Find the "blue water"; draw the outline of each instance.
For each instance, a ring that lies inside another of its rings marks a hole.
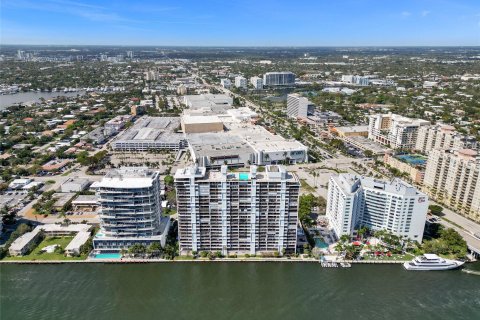
[[[101,254],[97,254],[93,257],[96,259],[120,259],[122,255],[119,253],[99,253]]]
[[[247,173],[239,173],[239,180],[248,180],[249,178],[249,174]]]
[[[422,165],[426,163],[426,158],[422,156],[416,155],[398,155],[396,157],[407,162],[408,163],[414,165]]]
[[[315,246],[318,248],[323,249],[328,248],[328,244],[323,241],[323,240],[319,238],[315,238]]]

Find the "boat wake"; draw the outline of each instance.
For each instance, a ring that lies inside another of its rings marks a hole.
[[[475,270],[463,269],[461,271],[466,273],[480,276],[480,271]]]

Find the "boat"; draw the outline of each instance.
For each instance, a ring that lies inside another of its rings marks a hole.
[[[446,259],[442,258],[435,254],[424,254],[424,255],[416,257],[410,262],[405,262],[404,266],[406,270],[430,271],[443,270],[449,270],[458,268],[465,263],[462,261]]]

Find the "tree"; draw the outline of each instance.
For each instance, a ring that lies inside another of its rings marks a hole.
[[[129,253],[135,255],[145,254],[146,253],[146,249],[145,245],[137,243],[133,245],[128,249],[128,251]]]
[[[166,175],[164,179],[165,185],[169,186],[173,186],[174,182],[174,177],[170,175]]]
[[[84,244],[80,246],[80,253],[85,255],[89,253],[93,248],[93,243],[92,238],[89,238]]]
[[[160,243],[158,242],[153,242],[153,243],[149,245],[147,249],[147,253],[151,254],[153,256],[159,256],[162,254],[163,250]]]
[[[430,212],[434,215],[441,215],[443,211],[443,207],[442,207],[438,205],[430,205],[429,208]]]
[[[373,152],[370,150],[366,150],[365,149],[364,154],[367,158],[371,158],[373,156]]]

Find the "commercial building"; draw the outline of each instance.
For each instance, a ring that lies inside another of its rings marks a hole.
[[[264,74],[263,79],[263,85],[266,86],[291,86],[295,85],[295,74],[291,72],[269,72]]]
[[[159,173],[143,167],[133,168],[126,167],[119,169],[111,169],[99,184],[97,194],[99,199],[101,228],[94,238],[94,247],[97,252],[118,252],[123,249],[127,249],[134,244],[142,244],[147,246],[158,241],[164,247],[170,224],[169,218],[161,216],[160,184]]]
[[[90,182],[88,179],[78,178],[68,178],[61,186],[61,192],[63,193],[78,192],[84,191],[89,186]]]
[[[351,136],[347,136],[343,138],[343,141],[348,144],[362,151],[367,151],[371,152],[373,156],[383,155],[391,152],[391,150],[380,144],[365,137],[361,135],[357,136],[353,135]]]
[[[221,133],[211,133],[189,134],[186,135],[189,145],[190,153],[194,162],[203,167],[212,168],[218,168],[223,165],[227,165],[230,167],[242,167],[251,164],[255,164],[255,151],[245,140],[238,136],[231,134],[228,132],[223,132]]]
[[[12,190],[18,190],[23,188],[32,182],[33,180],[29,178],[18,178],[20,179],[15,179],[11,182],[10,183],[8,187]]]
[[[244,123],[230,122],[232,123],[223,123],[227,129],[228,134],[235,135],[245,140],[247,143],[255,152],[253,164],[261,165],[278,164],[282,164],[286,162],[291,164],[308,162],[308,147],[294,139],[286,139],[279,135],[273,134],[261,126]]]
[[[351,137],[355,137],[359,136],[364,137],[368,137],[368,126],[346,126],[344,127],[331,127],[330,131],[336,134],[341,138]]]
[[[441,124],[442,125],[423,126],[418,129],[417,141],[416,142],[415,149],[425,154],[434,149],[475,149],[477,146],[477,142],[474,137],[469,137],[457,132],[453,126]]]
[[[349,174],[333,175],[329,180],[326,213],[330,225],[338,237],[345,235],[352,235],[354,230],[364,226],[374,230],[387,230],[400,237],[420,242],[422,241],[424,228],[428,207],[428,199],[426,195],[420,192],[415,188],[399,179],[394,179],[390,182]]]
[[[92,212],[96,211],[99,204],[98,199],[96,195],[79,195],[78,197],[73,200],[72,199],[72,203],[73,211],[77,211]]]
[[[297,93],[287,94],[287,116],[295,118],[306,118],[314,113],[315,109],[315,105],[309,101],[306,97],[304,97]]]
[[[298,215],[299,193],[300,184],[298,178],[280,166],[267,166],[264,172],[259,172],[257,166],[251,166],[249,172],[227,172],[227,166],[222,166],[220,171],[208,171],[203,167],[195,166],[183,169],[178,169],[175,175],[175,185],[177,193],[177,206],[180,250],[181,254],[204,251],[220,251],[225,255],[231,253],[255,254],[265,252],[275,253],[296,252],[296,235]]]
[[[189,108],[195,110],[206,110],[206,109],[214,111],[221,111],[232,107],[233,102],[233,98],[227,95],[223,94],[202,94],[200,95],[185,95],[183,98],[183,103]]]
[[[250,82],[252,85],[256,90],[260,90],[263,89],[263,79],[255,76],[250,78]]]
[[[231,86],[231,81],[228,79],[221,79],[220,83],[222,87],[226,88],[224,89],[229,89]]]
[[[235,76],[235,87],[243,89],[246,89],[247,87],[247,81],[245,77],[241,76],[237,76],[236,78]]]
[[[471,149],[447,150],[433,149],[429,154],[426,166],[424,181],[425,192],[429,193],[435,200],[453,208],[459,213],[480,223],[480,158],[477,152]]]
[[[372,140],[391,147],[395,149],[402,149],[411,150],[416,147],[418,132],[420,127],[425,126],[429,126],[431,122],[420,119],[414,119],[390,113],[388,114],[381,114],[371,115],[369,118],[369,127],[368,138]]]
[[[112,149],[115,151],[137,151],[160,150],[168,150],[177,151],[187,147],[187,143],[183,136],[183,134],[177,131],[181,128],[180,119],[179,117],[151,117],[145,116],[137,120],[135,124],[117,137],[112,143]]]
[[[223,131],[224,127],[223,128],[223,123],[219,117],[214,115],[208,116],[200,116],[184,115],[181,121],[182,129],[184,133],[199,133],[214,132],[218,132]]]

